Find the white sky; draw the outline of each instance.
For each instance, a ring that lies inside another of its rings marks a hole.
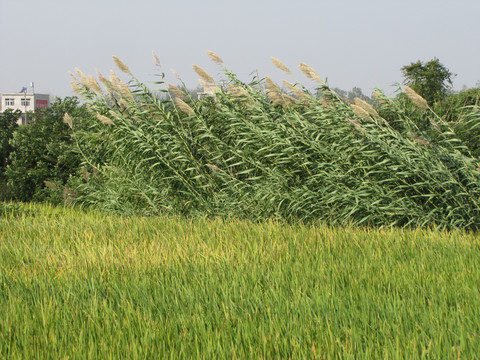
[[[458,91],[464,85],[473,88],[480,79],[480,0],[366,0],[362,1],[348,0],[327,1],[321,0],[236,0],[169,1],[163,0],[0,0],[0,92],[15,92],[34,81],[35,91],[62,97],[72,95],[69,73],[77,67],[87,74],[95,74],[96,69],[105,74],[115,67],[110,55],[116,55],[126,63],[137,77],[146,82],[157,81],[151,55],[152,49],[158,55],[169,82],[178,84],[170,69],[175,69],[191,89],[196,87],[198,77],[192,69],[192,63],[201,66],[218,80],[220,68],[208,59],[205,50],[216,51],[231,70],[248,83],[253,70],[258,70],[261,76],[269,76],[278,81],[286,79],[292,82],[299,81],[308,86],[313,85],[297,71],[299,62],[306,62],[333,86],[346,90],[358,85],[368,96],[376,86],[390,93],[395,90],[394,84],[402,81],[400,67],[419,60],[427,61],[437,57],[449,70],[459,75],[454,79],[454,86]],[[271,64],[270,56],[277,57],[294,71],[295,78],[289,78]]]

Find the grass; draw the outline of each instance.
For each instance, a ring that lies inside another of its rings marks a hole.
[[[476,358],[480,352],[480,275],[478,268],[480,241],[478,235],[455,231],[411,230],[292,225],[269,221],[258,223],[236,220],[169,217],[146,218],[113,216],[42,205],[17,205],[4,205],[0,224],[0,358],[279,358]]]

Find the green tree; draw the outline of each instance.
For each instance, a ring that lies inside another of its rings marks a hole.
[[[440,63],[439,59],[435,58],[425,63],[418,61],[402,67],[401,69],[404,79],[404,84],[408,85],[424,98],[425,98],[430,105],[432,105],[436,102],[444,99],[453,85],[452,80],[455,75],[448,70],[444,65]]]
[[[8,196],[8,189],[6,183],[6,177],[5,173],[8,160],[7,162],[9,156],[13,149],[13,147],[10,142],[13,137],[14,133],[18,127],[17,121],[21,115],[21,110],[13,111],[12,109],[8,109],[2,114],[0,114],[0,200],[5,200]]]
[[[81,118],[86,112],[85,106],[80,106],[76,97],[68,97],[62,100],[58,98],[52,103],[50,108],[35,112],[33,116],[33,122],[19,127],[15,133],[11,142],[13,150],[10,154],[6,172],[9,190],[14,199],[22,201],[42,201],[49,200],[55,202],[61,200],[61,189],[71,176],[77,173],[80,162],[79,156],[73,150],[72,130],[63,120],[64,114],[68,113],[77,118]],[[50,188],[46,187],[45,181],[49,182]],[[57,186],[57,191],[51,190]]]

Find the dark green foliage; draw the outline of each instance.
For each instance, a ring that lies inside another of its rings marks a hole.
[[[70,113],[76,115],[86,112],[84,108],[80,107],[76,98],[69,98],[61,99],[57,98],[49,108],[35,113],[33,122],[18,128],[13,137],[11,144],[13,148],[9,158],[10,163],[6,172],[9,190],[14,199],[22,201],[44,201],[61,202],[63,186],[71,176],[78,172],[78,168],[80,161],[78,156],[72,149],[71,129],[63,120],[64,113]]]
[[[15,111],[8,109],[2,114],[0,114],[0,201],[9,198],[7,183],[7,179],[5,173],[8,162],[8,158],[13,149],[13,148],[10,142],[13,137],[13,133],[14,133],[18,126],[17,121],[21,115],[21,113],[19,110]]]
[[[443,100],[446,97],[448,89],[452,86],[452,79],[455,75],[448,70],[444,65],[440,63],[439,59],[435,58],[425,63],[418,61],[405,66],[401,69],[404,79],[404,83],[413,89],[425,99],[431,106],[437,101]]]

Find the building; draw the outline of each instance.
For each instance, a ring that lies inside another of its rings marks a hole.
[[[28,116],[28,112],[33,111],[37,109],[43,109],[49,107],[49,94],[43,94],[29,93],[25,92],[15,93],[7,93],[1,95],[0,112],[3,113],[6,109],[20,110],[22,114],[18,121],[19,125],[29,122]]]

